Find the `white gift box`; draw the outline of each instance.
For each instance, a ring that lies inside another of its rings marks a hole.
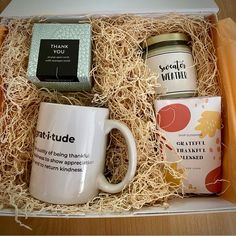
[[[31,16],[48,16],[50,19],[58,21],[71,21],[88,16],[95,16],[93,15],[104,16],[122,14],[132,14],[144,16],[158,16],[163,14],[172,12],[176,13],[197,15],[212,16],[216,19],[218,8],[216,4],[213,0],[181,0],[183,1],[175,0],[134,0],[130,1],[122,0],[117,1],[99,0],[61,0],[60,2],[55,0],[47,1],[49,0],[12,0],[6,9],[2,12],[1,17],[20,17],[25,18]],[[177,199],[170,201],[170,207],[166,209],[159,207],[148,207],[127,212],[115,213],[89,213],[77,215],[66,215],[47,212],[36,212],[28,214],[28,216],[47,217],[80,217],[84,218],[107,217],[117,217],[140,216],[161,215],[190,214],[203,212],[207,213],[214,212],[219,212],[236,211],[236,204],[225,200],[222,197],[213,196],[209,197],[195,197],[183,199]],[[0,209],[0,215],[4,216],[15,215],[14,209]],[[234,180],[228,180],[233,184]]]

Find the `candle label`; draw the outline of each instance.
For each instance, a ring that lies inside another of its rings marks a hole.
[[[162,87],[158,87],[157,92],[158,95],[171,95],[189,93],[196,93],[196,73],[193,60],[191,53],[182,52],[178,52],[172,53],[168,52],[150,57],[147,58],[147,64],[150,69],[155,72],[159,74],[158,81]]]

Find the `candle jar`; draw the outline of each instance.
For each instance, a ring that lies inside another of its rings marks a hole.
[[[146,61],[147,66],[154,72],[158,73],[158,82],[160,85],[157,89],[157,93],[159,97],[166,98],[171,98],[192,97],[197,94],[197,85],[196,72],[190,47],[188,46],[189,40],[188,36],[182,33],[168,33],[148,38],[144,48],[144,57]]]

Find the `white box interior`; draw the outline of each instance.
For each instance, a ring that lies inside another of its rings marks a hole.
[[[135,0],[131,1],[123,0],[116,1],[102,0],[97,1],[95,0],[59,0],[61,1],[53,0],[39,0],[12,0],[6,9],[2,13],[0,16],[5,17],[9,17],[16,16],[20,17],[39,16],[66,16],[70,17],[74,15],[78,16],[81,15],[99,15],[122,14],[152,14],[174,12],[180,13],[201,14],[207,15],[210,14],[216,14],[219,10],[217,4],[212,0],[167,0]]]

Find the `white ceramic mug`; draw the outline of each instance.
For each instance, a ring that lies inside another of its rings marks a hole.
[[[100,190],[110,193],[116,193],[120,191],[131,181],[135,174],[137,162],[137,155],[135,142],[131,132],[124,124],[118,121],[108,119],[109,114],[109,110],[105,108],[88,107],[47,103],[43,102],[40,106],[36,133],[34,155],[30,183],[30,191],[31,195],[40,200],[51,203],[60,204],[76,204],[85,203],[97,195]],[[128,149],[129,166],[126,174],[122,182],[115,184],[110,184],[106,179],[103,173],[104,169],[106,152],[107,135],[112,129],[116,129],[120,130],[126,141]]]

